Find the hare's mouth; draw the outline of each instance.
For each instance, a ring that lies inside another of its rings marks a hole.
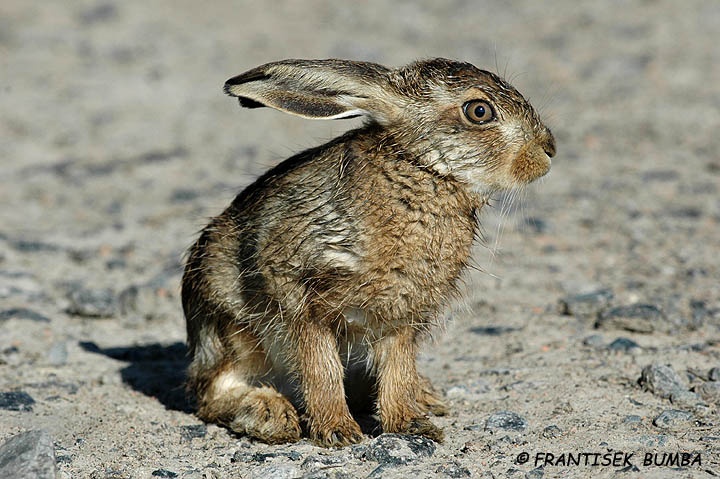
[[[547,174],[552,164],[551,157],[555,154],[554,143],[551,145],[541,144],[537,141],[530,141],[522,147],[515,159],[511,167],[511,174],[514,180],[522,184],[531,182]]]

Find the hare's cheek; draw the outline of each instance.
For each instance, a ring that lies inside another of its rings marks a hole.
[[[511,173],[515,180],[520,183],[529,183],[544,175],[549,171],[551,164],[550,157],[546,154],[542,148],[528,144],[520,150],[518,155],[513,162],[511,169]]]

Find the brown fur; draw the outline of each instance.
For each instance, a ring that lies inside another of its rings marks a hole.
[[[300,438],[300,420],[291,399],[303,411],[310,438],[324,446],[339,446],[361,441],[362,434],[346,402],[346,378],[356,369],[372,380],[383,431],[418,434],[440,441],[443,433],[426,416],[445,413],[445,406],[427,379],[418,375],[415,360],[420,342],[437,323],[440,311],[457,291],[457,282],[466,267],[477,232],[477,216],[488,196],[497,189],[524,184],[546,173],[555,150],[554,139],[527,101],[501,78],[465,63],[435,58],[391,71],[379,65],[336,60],[316,61],[291,60],[264,65],[228,81],[225,90],[249,107],[268,106],[309,118],[333,118],[366,115],[371,121],[327,144],[296,155],[272,169],[238,195],[230,207],[208,225],[190,251],[183,280],[182,294],[192,361],[189,371],[189,389],[198,397],[198,416],[270,443],[293,441]],[[463,117],[462,104],[477,98],[493,104],[497,119],[486,124],[473,124]]]

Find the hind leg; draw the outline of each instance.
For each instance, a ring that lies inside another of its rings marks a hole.
[[[258,379],[269,373],[271,368],[264,351],[253,336],[246,332],[234,331],[226,345],[224,359],[216,362],[210,367],[202,367],[197,356],[189,368],[190,385],[195,389],[199,405],[198,416],[207,421],[225,425],[235,432],[253,437],[271,444],[298,441],[301,433],[298,415],[290,401],[273,387],[260,385]]]

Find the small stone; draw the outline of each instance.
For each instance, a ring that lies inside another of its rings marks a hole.
[[[544,475],[544,470],[542,466],[541,466],[527,472],[525,476],[526,479],[541,479]]]
[[[501,411],[493,414],[487,419],[485,429],[490,431],[495,430],[524,431],[528,426],[527,421],[522,417],[516,413],[509,411]]]
[[[565,315],[574,316],[582,318],[596,318],[600,312],[606,309],[610,304],[614,297],[613,292],[609,289],[602,289],[592,292],[564,297],[558,301],[558,313]]]
[[[711,381],[720,381],[720,368],[718,367],[715,367],[711,368],[708,374],[708,379]]]
[[[674,429],[687,426],[694,416],[691,413],[680,410],[667,410],[663,412],[653,420],[653,425],[660,428],[667,429]]]
[[[454,478],[458,478],[471,477],[471,473],[468,469],[457,462],[452,462],[445,464],[441,465],[434,471],[437,473],[443,474],[449,477]]]
[[[164,469],[157,469],[150,474],[154,477],[167,478],[173,478],[178,477],[178,474],[174,472]]]
[[[207,434],[207,426],[204,424],[200,424],[196,425],[190,425],[180,426],[179,428],[182,439],[186,441],[190,441],[195,438],[204,438]]]
[[[624,418],[623,423],[628,424],[638,424],[642,422],[642,420],[641,416],[637,415],[629,415]]]
[[[28,412],[32,411],[35,400],[27,393],[20,391],[13,391],[9,392],[0,392],[0,409],[15,411],[19,411]]]
[[[595,324],[595,328],[602,329],[618,329],[641,333],[651,333],[658,329],[660,329],[658,323],[665,320],[665,316],[660,309],[653,305],[647,304],[635,304],[635,305],[615,307],[600,314]]]
[[[346,457],[334,455],[323,455],[317,454],[306,457],[301,466],[304,469],[314,470],[329,467],[339,467],[346,464],[348,461]]]
[[[51,346],[48,352],[47,351],[46,359],[49,364],[55,366],[61,366],[66,364],[68,356],[67,345],[65,341],[55,341]]]
[[[415,462],[424,457],[429,457],[434,454],[436,447],[435,443],[431,440],[421,436],[394,434],[381,434],[365,446],[361,446],[356,451],[366,458],[378,462],[381,466],[388,465],[394,466],[408,464]]]
[[[709,381],[711,382],[706,382],[694,388],[695,393],[701,398],[709,402],[714,403],[720,403],[720,382],[714,381]]]
[[[50,319],[45,316],[30,309],[21,307],[19,308],[12,308],[0,311],[0,321],[11,319],[16,319],[29,320],[39,322],[50,322]]]
[[[594,347],[598,347],[602,346],[603,340],[603,336],[598,334],[594,334],[587,337],[583,340],[583,345],[588,346]]]
[[[38,430],[21,433],[10,438],[0,448],[0,477],[18,479],[56,479],[56,470],[55,453],[52,439],[47,432]]]
[[[654,363],[643,368],[638,383],[654,394],[662,398],[669,398],[675,391],[687,391],[687,387],[676,373],[670,366]]]
[[[545,427],[542,433],[543,438],[551,439],[560,437],[563,435],[563,431],[556,425],[552,425]]]
[[[625,352],[626,353],[635,350],[640,349],[639,344],[632,340],[624,337],[621,337],[616,339],[607,345],[607,349],[611,351]]]
[[[68,313],[79,316],[96,318],[111,317],[117,313],[118,306],[116,298],[112,290],[105,288],[95,289],[79,288],[70,292],[69,297],[71,303],[67,310]]]

